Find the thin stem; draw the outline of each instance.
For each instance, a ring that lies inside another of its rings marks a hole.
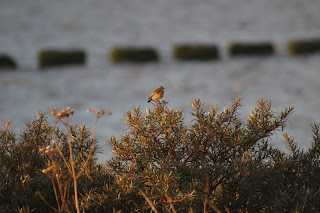
[[[60,212],[66,207],[63,207],[67,204],[66,199],[66,197],[64,196],[62,183],[60,182],[60,178],[56,176],[57,183],[59,188],[59,191],[61,198],[60,198],[62,203],[61,206],[59,213]],[[58,174],[57,171],[56,174]]]
[[[207,206],[209,199],[210,188],[209,177],[208,170],[205,175],[205,179],[206,177],[205,182],[206,180],[205,187],[205,193],[204,208],[204,213],[207,213],[208,212],[207,207]]]
[[[153,203],[142,190],[139,190],[140,192],[143,196],[151,208],[155,213],[159,213],[158,212]]]
[[[58,145],[58,143],[56,143],[56,146],[55,148],[57,149],[64,162],[67,167],[69,171],[69,173],[71,173],[71,169],[63,153],[62,152],[61,148],[60,147],[60,143],[61,143],[60,141]],[[53,129],[53,140],[56,142],[57,142],[57,141],[56,136],[56,134]],[[56,124],[55,123],[54,129],[56,128]]]
[[[56,187],[54,182],[54,178],[52,177],[51,179],[53,187],[56,200],[58,207],[58,209],[62,208],[60,206],[60,204],[57,192]]]
[[[37,195],[41,196],[40,197],[46,204],[47,205],[56,212],[60,212],[58,210],[49,204],[46,200],[41,194],[38,190],[37,193],[38,191]]]
[[[60,145],[56,144],[58,145],[56,147],[59,153],[63,160],[69,171],[69,173],[72,173],[72,171],[65,157],[62,152],[61,147],[60,149]]]
[[[72,146],[72,142],[69,129],[69,125],[67,123],[66,126],[68,137],[69,151],[70,157],[70,161],[72,174],[71,174],[73,178],[74,191],[75,201],[75,205],[77,212],[78,213],[80,213],[80,210],[78,196],[77,181],[77,177],[74,166],[75,166],[73,155]]]
[[[209,201],[208,204],[216,213],[222,213],[222,211],[215,205],[213,203]]]

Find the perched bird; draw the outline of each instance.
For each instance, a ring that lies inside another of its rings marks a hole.
[[[148,103],[149,102],[152,100],[157,100],[162,98],[164,94],[164,90],[165,88],[161,86],[159,86],[159,88],[158,86],[150,96],[148,99]]]

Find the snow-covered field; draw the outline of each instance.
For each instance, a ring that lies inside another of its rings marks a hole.
[[[121,119],[131,106],[140,106],[144,109],[151,106],[146,101],[148,96],[159,84],[165,87],[165,98],[171,108],[185,109],[186,122],[190,122],[191,102],[198,97],[208,105],[217,105],[223,109],[236,95],[244,98],[242,111],[244,119],[248,116],[257,99],[270,99],[277,110],[287,106],[296,106],[295,113],[291,116],[286,130],[302,147],[309,147],[311,138],[310,123],[320,122],[320,55],[304,57],[291,57],[286,55],[284,48],[287,41],[297,38],[311,38],[320,35],[320,1],[314,0],[173,0],[61,0],[57,1],[41,0],[0,0],[0,51],[12,55],[19,63],[18,71],[0,71],[0,121],[13,120],[13,129],[22,130],[21,124],[35,118],[35,114],[40,110],[47,112],[54,106],[60,109],[70,106],[76,110],[72,123],[85,123],[92,128],[95,118],[85,111],[90,108],[101,108],[112,111],[113,115],[99,120],[98,127],[98,138],[104,153],[99,156],[101,160],[109,158],[111,153],[105,142],[112,136],[118,137],[126,129]],[[275,43],[279,54],[266,58],[248,58],[232,59],[225,56],[221,61],[206,63],[180,63],[172,60],[170,50],[173,43],[188,42],[212,42],[218,44],[223,51],[232,40],[254,41],[267,40]],[[60,48],[84,48],[88,54],[88,65],[84,67],[76,67],[56,68],[39,72],[37,68],[37,53],[40,49],[49,47]],[[108,62],[107,54],[111,47],[118,44],[123,45],[152,45],[160,51],[163,60],[158,64],[134,65],[114,65]],[[272,142],[283,150],[285,148],[279,132]]]

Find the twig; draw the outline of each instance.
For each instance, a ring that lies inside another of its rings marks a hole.
[[[52,209],[57,212],[60,212],[58,210],[49,204],[46,200],[41,194],[38,190],[36,193],[36,195],[40,196],[40,197],[46,204],[47,205]]]
[[[56,188],[54,181],[54,180],[53,176],[51,179],[53,187],[56,200],[58,207],[58,209],[60,209],[60,205],[58,196]]]
[[[215,205],[213,203],[209,201],[208,204],[214,211],[218,213],[222,213],[222,211]]]
[[[152,202],[142,190],[139,190],[140,192],[143,196],[151,208],[155,213],[159,213],[158,212],[153,203]]]
[[[70,161],[72,173],[74,189],[75,203],[76,208],[77,212],[78,213],[80,213],[79,201],[78,198],[77,181],[77,176],[75,170],[75,165],[73,156],[72,145],[72,140],[70,134],[69,126],[67,123],[66,126],[68,137],[69,151],[70,157]]]

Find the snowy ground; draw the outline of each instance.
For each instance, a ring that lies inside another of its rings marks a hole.
[[[310,122],[320,122],[320,72],[320,55],[305,57],[288,57],[284,50],[285,42],[291,39],[320,36],[320,1],[280,0],[163,0],[159,1],[141,0],[65,0],[56,1],[42,0],[14,1],[0,0],[0,52],[8,53],[18,60],[20,69],[16,72],[6,71],[0,72],[0,122],[11,118],[15,129],[20,130],[22,123],[35,118],[35,114],[40,110],[47,112],[54,106],[60,109],[70,106],[75,108],[74,123],[85,123],[92,127],[95,118],[85,111],[90,108],[101,108],[112,111],[112,116],[99,120],[98,137],[104,152],[100,157],[101,160],[109,158],[112,153],[105,144],[112,134],[116,137],[123,133],[125,126],[121,120],[131,106],[151,107],[146,102],[148,95],[159,85],[165,86],[165,97],[171,108],[185,109],[186,121],[190,121],[191,103],[193,99],[200,98],[208,105],[217,105],[223,109],[236,95],[244,98],[242,111],[244,119],[248,116],[257,99],[270,99],[277,110],[287,106],[296,106],[295,112],[291,117],[286,130],[304,147],[309,147],[311,138]],[[170,49],[173,44],[179,42],[214,42],[224,50],[227,44],[234,40],[254,41],[267,40],[276,43],[279,54],[268,58],[251,58],[231,59],[225,56],[222,61],[206,63],[181,63],[171,60]],[[37,53],[40,49],[50,47],[62,48],[77,47],[84,48],[88,53],[88,65],[84,67],[73,67],[52,69],[41,72],[37,71]],[[158,64],[116,66],[109,63],[105,56],[111,47],[118,44],[151,45],[160,50],[162,62]],[[273,141],[275,145],[284,149],[280,132]]]

